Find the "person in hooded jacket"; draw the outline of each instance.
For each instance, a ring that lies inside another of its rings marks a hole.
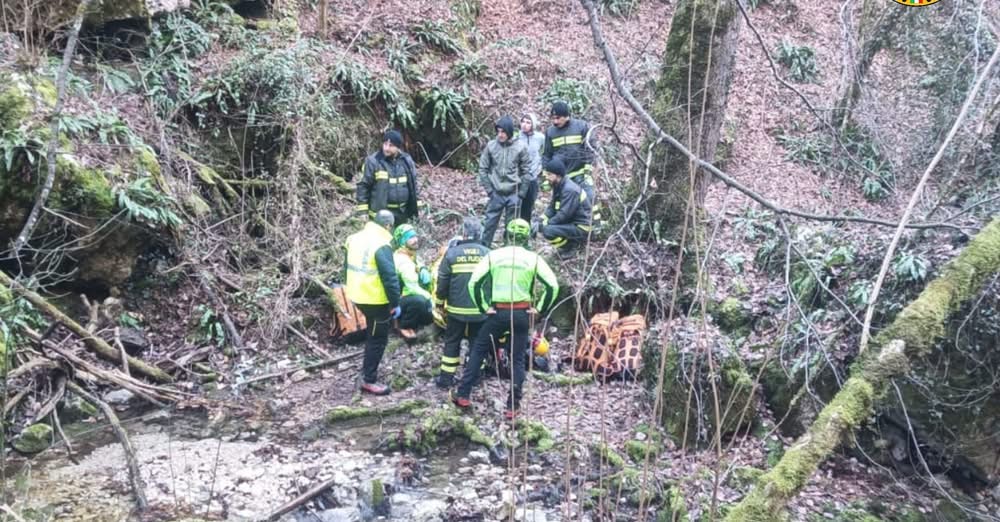
[[[491,246],[502,215],[505,227],[516,216],[520,203],[526,197],[530,184],[531,174],[531,158],[524,143],[514,138],[514,122],[510,116],[504,116],[496,122],[497,137],[489,142],[481,154],[479,164],[479,174],[480,182],[486,191],[489,198],[485,212],[482,241],[485,246]]]
[[[373,217],[379,210],[389,210],[393,215],[397,226],[407,222],[418,217],[418,209],[421,204],[418,195],[416,167],[410,155],[402,151],[403,141],[402,134],[396,130],[389,130],[384,135],[381,150],[368,156],[365,161],[362,172],[362,177],[357,184],[355,213],[361,215],[366,214]]]
[[[545,135],[538,131],[538,121],[534,114],[529,112],[522,115],[520,123],[520,131],[516,138],[525,144],[531,160],[530,172],[532,176],[525,196],[521,201],[519,214],[520,218],[530,223],[532,219],[533,209],[539,189],[539,179],[542,169],[541,157],[545,142]]]

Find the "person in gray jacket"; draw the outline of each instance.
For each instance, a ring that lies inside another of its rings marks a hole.
[[[496,122],[497,137],[489,142],[481,154],[479,164],[479,178],[489,198],[485,212],[482,241],[487,247],[491,245],[502,214],[504,218],[504,226],[516,217],[520,203],[527,194],[531,177],[531,158],[524,143],[514,138],[514,122],[510,116],[504,116]]]
[[[527,192],[520,205],[519,214],[521,218],[530,223],[532,219],[533,208],[536,200],[539,188],[539,179],[542,168],[541,157],[545,142],[544,133],[538,132],[538,121],[534,114],[529,112],[522,115],[520,123],[520,132],[516,138],[525,144],[531,160],[531,178]]]

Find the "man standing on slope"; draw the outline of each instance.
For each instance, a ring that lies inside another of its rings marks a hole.
[[[391,229],[394,221],[393,214],[387,210],[380,210],[374,215],[374,220],[367,223],[362,230],[348,237],[346,244],[346,295],[364,314],[367,324],[365,349],[362,370],[361,392],[377,395],[388,395],[391,391],[388,386],[377,383],[377,371],[387,344],[390,321],[399,317],[400,287],[393,258]]]
[[[398,320],[399,333],[404,339],[411,340],[416,339],[416,331],[433,322],[433,308],[432,297],[425,287],[429,287],[431,282],[430,270],[418,258],[419,237],[413,226],[406,223],[396,227],[392,237],[397,248],[393,257],[398,276],[401,283],[400,316]]]
[[[517,136],[518,141],[524,142],[531,161],[530,171],[532,176],[525,197],[521,199],[519,217],[530,223],[532,219],[533,208],[536,200],[539,188],[539,177],[542,171],[541,156],[545,142],[545,136],[538,131],[538,121],[533,113],[526,113],[521,117],[520,126],[520,132]]]
[[[530,226],[525,220],[515,219],[507,227],[508,246],[491,252],[477,264],[469,280],[468,289],[477,307],[487,318],[475,340],[458,389],[452,400],[460,408],[469,408],[471,392],[478,379],[482,362],[494,344],[505,332],[510,331],[508,353],[512,355],[513,384],[504,416],[512,420],[519,410],[530,334],[529,314],[544,313],[553,305],[559,289],[555,274],[541,257],[525,248],[530,235]],[[543,289],[540,297],[532,302],[535,281],[541,282]]]
[[[448,389],[453,385],[454,377],[460,362],[461,342],[465,338],[471,342],[476,338],[485,317],[470,296],[468,283],[473,271],[482,258],[489,254],[489,249],[479,243],[482,229],[478,219],[468,217],[463,221],[461,241],[448,248],[439,266],[435,291],[436,303],[444,307],[447,315],[444,337],[444,349],[439,373],[435,382],[439,388]]]
[[[592,224],[597,227],[601,222],[600,207],[594,195],[593,165],[593,156],[586,143],[587,135],[590,131],[589,124],[583,120],[571,118],[569,105],[564,101],[553,102],[550,113],[552,125],[546,129],[544,151],[542,157],[543,164],[547,165],[552,158],[557,157],[561,159],[566,168],[568,178],[574,181],[587,195],[592,207]]]
[[[402,134],[395,129],[385,132],[381,150],[368,156],[363,166],[362,179],[358,181],[355,214],[374,216],[379,210],[389,210],[393,215],[397,226],[417,217],[420,204],[418,196],[416,167],[410,155],[400,150],[403,144]]]
[[[497,137],[489,142],[482,152],[479,163],[479,174],[480,182],[489,196],[484,219],[484,229],[482,243],[490,248],[503,213],[505,226],[514,218],[520,203],[527,193],[531,176],[530,158],[524,143],[514,139],[514,125],[512,117],[504,116],[496,122]]]

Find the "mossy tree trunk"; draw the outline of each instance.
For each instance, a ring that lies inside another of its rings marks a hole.
[[[852,49],[847,54],[847,63],[844,64],[846,80],[840,92],[833,116],[833,125],[841,129],[850,122],[853,109],[862,91],[862,85],[875,58],[879,51],[891,44],[891,38],[897,25],[904,15],[904,9],[887,9],[881,0],[863,0],[857,32],[857,47]]]
[[[664,131],[684,143],[698,156],[712,161],[719,143],[741,21],[735,3],[728,0],[680,0],[672,20],[659,79],[656,83],[651,115]],[[665,144],[655,146],[650,158],[649,183],[645,184],[646,172],[642,165],[637,166],[631,191],[635,195],[646,193],[648,197],[646,206],[648,225],[658,232],[660,238],[679,242],[687,214],[689,224],[697,223],[705,192],[705,181],[702,172],[692,172],[693,165],[683,153]],[[644,150],[657,141],[655,135],[646,139]],[[688,196],[693,196],[693,206],[688,214]]]
[[[883,393],[890,380],[907,372],[910,359],[916,360],[929,354],[935,342],[945,335],[949,317],[970,300],[975,298],[996,273],[1000,272],[1000,218],[996,218],[975,236],[966,248],[942,270],[941,274],[874,339],[871,346],[852,366],[851,377],[823,410],[806,434],[799,438],[771,471],[761,477],[753,489],[727,516],[726,520],[733,522],[769,521],[779,519],[786,504],[807,482],[813,473],[851,431],[858,427],[872,415],[874,403]]]

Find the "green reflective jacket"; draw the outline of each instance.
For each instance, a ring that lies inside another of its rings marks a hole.
[[[533,252],[519,246],[507,246],[491,252],[477,264],[469,280],[468,289],[473,301],[482,313],[495,303],[508,303],[531,302],[536,310],[544,314],[553,304],[559,289],[556,276],[544,259]],[[542,293],[535,298],[534,285],[537,280],[542,287]]]

